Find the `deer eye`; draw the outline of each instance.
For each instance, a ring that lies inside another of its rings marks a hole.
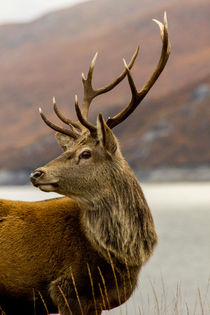
[[[92,151],[86,150],[82,152],[79,156],[80,159],[89,159],[91,156],[91,152]]]

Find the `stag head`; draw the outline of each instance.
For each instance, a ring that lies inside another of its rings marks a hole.
[[[31,176],[32,183],[44,191],[54,191],[70,197],[77,200],[90,203],[95,198],[103,192],[107,190],[107,185],[112,182],[112,178],[120,175],[125,176],[132,172],[123,157],[120,150],[118,141],[111,130],[125,120],[136,108],[144,98],[163,70],[167,62],[170,52],[170,44],[168,38],[168,30],[166,14],[164,16],[164,23],[154,20],[159,25],[162,42],[162,49],[160,58],[156,68],[152,75],[141,90],[137,89],[132,76],[131,71],[139,51],[139,46],[136,50],[129,64],[124,60],[124,71],[110,84],[97,90],[93,88],[92,83],[93,72],[97,56],[97,52],[91,63],[87,77],[82,73],[82,79],[84,90],[84,95],[81,110],[78,103],[77,95],[75,98],[75,110],[79,121],[73,121],[63,116],[59,111],[54,98],[53,101],[54,111],[61,121],[68,125],[68,129],[60,127],[49,121],[40,108],[40,114],[45,123],[50,127],[57,131],[56,136],[58,142],[65,152],[57,158],[46,165],[36,170]],[[87,120],[89,108],[92,101],[95,97],[111,90],[121,82],[127,76],[131,91],[131,99],[128,105],[119,113],[113,117],[109,117],[106,121],[100,113],[97,118],[97,125],[95,126]]]

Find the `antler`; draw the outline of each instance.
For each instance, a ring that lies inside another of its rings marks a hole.
[[[84,73],[82,73],[82,80],[84,88],[84,95],[82,104],[82,108],[81,112],[83,117],[87,119],[89,108],[92,101],[95,97],[111,90],[119,84],[125,77],[127,73],[127,69],[123,69],[125,70],[110,84],[102,88],[97,89],[95,90],[92,86],[92,81],[93,73],[98,53],[96,53],[92,61],[88,72],[87,79],[85,77]],[[133,66],[138,54],[139,50],[139,46],[138,46],[128,66],[130,70]]]
[[[41,108],[39,108],[39,112],[43,120],[48,126],[56,131],[69,136],[75,139],[78,138],[78,135],[74,132],[70,130],[63,128],[60,127],[56,125],[49,120],[48,119],[43,113]]]
[[[81,111],[78,102],[77,96],[75,96],[75,107],[78,119],[77,123],[63,116],[58,109],[54,97],[53,100],[54,110],[59,119],[71,127],[71,131],[56,125],[49,121],[40,109],[40,113],[42,118],[48,126],[57,131],[67,135],[75,139],[77,139],[81,134],[77,131],[83,132],[84,129],[88,129],[92,135],[96,135],[96,127],[87,120],[89,108],[92,101],[95,97],[111,90],[119,84],[125,77],[127,75],[132,95],[130,103],[118,114],[111,118],[109,117],[106,122],[109,127],[113,128],[123,121],[133,112],[143,99],[157,80],[164,68],[170,55],[170,43],[168,37],[168,28],[166,12],[164,14],[164,23],[154,19],[152,20],[159,25],[162,42],[162,49],[160,58],[156,68],[152,75],[140,91],[137,90],[130,70],[133,66],[139,51],[139,47],[138,46],[128,66],[124,58],[123,60],[125,69],[112,83],[102,88],[94,89],[92,85],[92,78],[98,52],[96,53],[90,65],[87,77],[82,73],[82,80],[84,89],[84,93]]]
[[[131,89],[132,97],[130,102],[127,107],[126,107],[118,114],[112,118],[108,118],[107,123],[108,127],[113,128],[123,121],[133,112],[143,99],[157,80],[164,68],[166,64],[170,54],[170,43],[168,39],[168,31],[167,16],[165,11],[164,14],[164,24],[155,19],[152,20],[159,25],[160,30],[162,42],[162,49],[160,58],[157,66],[155,70],[150,78],[139,92],[138,92],[129,68],[126,63],[125,59],[123,59],[129,83]]]
[[[129,83],[131,89],[132,97],[130,103],[118,114],[112,118],[108,118],[106,122],[108,126],[112,129],[123,121],[133,112],[143,99],[157,80],[164,68],[166,64],[170,54],[170,43],[168,37],[168,31],[167,16],[165,11],[164,13],[164,24],[157,20],[153,19],[154,22],[158,24],[160,30],[162,42],[162,49],[160,58],[156,68],[152,75],[140,91],[138,91],[136,87],[132,76],[130,71],[131,67],[127,65],[125,59],[123,59],[124,64]],[[91,134],[96,134],[96,127],[88,122],[86,119],[89,107],[92,99],[98,95],[109,91],[109,87],[107,88],[101,89],[94,91],[91,84],[92,80],[92,74],[94,67],[97,54],[95,55],[90,68],[87,79],[83,79],[84,87],[85,91],[84,95],[85,95],[82,106],[82,111],[80,111],[78,104],[75,103],[76,110],[78,118],[81,124],[91,132]],[[115,86],[120,82],[118,77],[110,86],[114,85]],[[134,55],[136,59],[138,52],[138,48]],[[87,84],[87,88],[86,88],[85,84]]]
[[[71,130],[66,129],[60,127],[49,121],[40,108],[40,114],[44,122],[51,128],[61,133],[68,135],[73,138],[78,138],[80,134],[77,130],[83,131],[84,127],[85,128],[89,129],[92,134],[96,132],[96,127],[90,123],[86,120],[88,115],[89,108],[92,101],[95,97],[99,95],[107,92],[111,90],[115,87],[124,79],[127,74],[127,69],[126,69],[110,84],[102,88],[95,90],[92,86],[92,78],[96,60],[98,53],[96,53],[90,65],[90,66],[86,80],[84,73],[82,73],[82,80],[84,89],[84,93],[82,105],[82,110],[79,108],[77,96],[75,96],[75,107],[79,122],[75,122],[63,116],[63,114],[58,110],[54,97],[53,100],[53,104],[54,110],[59,119],[63,122],[70,126]],[[128,67],[130,70],[133,66],[139,51],[139,47],[138,46],[129,64]]]

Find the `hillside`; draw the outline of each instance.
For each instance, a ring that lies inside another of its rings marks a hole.
[[[90,61],[95,52],[100,51],[94,75],[95,86],[99,87],[109,82],[123,70],[122,57],[128,60],[139,43],[141,47],[140,56],[137,61],[133,73],[139,88],[151,74],[159,57],[161,43],[157,26],[150,19],[155,18],[162,19],[163,11],[167,10],[169,22],[169,30],[172,47],[172,53],[168,64],[163,74],[137,112],[116,130],[121,142],[122,149],[130,162],[135,168],[152,169],[166,167],[196,167],[210,164],[210,155],[208,145],[208,134],[210,134],[209,94],[210,84],[210,70],[208,66],[210,53],[210,30],[209,23],[210,5],[208,0],[183,0],[181,4],[179,0],[143,0],[95,0],[46,15],[30,23],[0,26],[0,67],[1,71],[0,88],[0,123],[2,132],[0,134],[0,169],[16,170],[21,169],[33,169],[54,157],[60,152],[52,133],[42,122],[37,111],[40,105],[53,121],[57,121],[52,112],[51,101],[54,94],[60,107],[66,115],[73,117],[73,101],[75,93],[82,97],[81,73],[86,72]],[[128,102],[129,92],[126,81],[119,88],[95,101],[91,109],[91,118],[94,123],[97,111],[101,111],[108,115],[115,113]]]

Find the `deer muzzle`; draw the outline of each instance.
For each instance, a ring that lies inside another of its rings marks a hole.
[[[31,181],[34,186],[39,188],[40,189],[44,191],[55,191],[56,187],[58,187],[58,181],[57,179],[51,180],[46,178],[47,176],[45,175],[47,175],[45,171],[40,169],[38,169],[31,173],[30,178]]]

